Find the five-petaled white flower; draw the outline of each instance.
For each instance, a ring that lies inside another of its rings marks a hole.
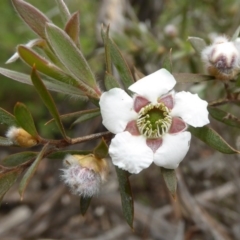
[[[153,162],[157,165],[165,168],[172,169],[177,168],[179,164],[188,152],[191,136],[190,132],[186,131],[188,124],[195,127],[201,127],[209,123],[207,107],[207,102],[199,98],[197,94],[193,94],[184,91],[176,93],[172,90],[176,83],[174,77],[165,69],[161,69],[145,77],[130,86],[129,89],[136,94],[131,98],[126,92],[119,88],[114,88],[102,94],[100,100],[100,107],[103,120],[103,124],[108,130],[116,135],[112,140],[109,149],[109,153],[112,159],[114,165],[131,173],[138,173],[149,166]]]

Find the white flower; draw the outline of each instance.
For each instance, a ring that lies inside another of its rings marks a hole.
[[[201,127],[209,123],[207,107],[207,102],[200,99],[197,94],[192,94],[184,91],[176,93],[172,90],[176,83],[174,78],[166,69],[161,69],[129,86],[129,89],[136,94],[132,99],[126,92],[119,88],[115,88],[103,93],[100,99],[100,107],[103,120],[103,124],[108,130],[116,135],[112,140],[109,149],[109,153],[112,159],[114,165],[131,173],[137,173],[146,168],[153,162],[157,165],[165,168],[172,169],[176,169],[188,151],[191,137],[190,132],[185,131],[187,128],[187,124],[197,127]]]

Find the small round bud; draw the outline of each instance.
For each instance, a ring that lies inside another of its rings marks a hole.
[[[105,159],[98,159],[92,154],[87,155],[67,155],[63,161],[63,165],[67,168],[63,170],[62,179],[70,188],[72,193],[76,195],[80,195],[84,197],[90,197],[97,194],[99,192],[102,182],[105,180],[108,169],[107,163]]]
[[[237,42],[233,42],[229,41],[226,37],[222,36],[223,37],[218,37],[214,39],[212,45],[209,46],[204,49],[201,54],[202,59],[209,74],[214,76],[218,79],[223,80],[228,80],[235,79],[235,78],[240,72],[240,54],[238,44]]]
[[[11,126],[8,130],[6,134],[6,137],[10,139],[13,143],[22,147],[31,147],[37,145],[37,139],[32,136],[27,132],[24,129],[15,127],[16,126]]]
[[[171,24],[169,24],[165,26],[164,31],[165,35],[171,38],[175,38],[178,34],[178,31],[175,25]]]

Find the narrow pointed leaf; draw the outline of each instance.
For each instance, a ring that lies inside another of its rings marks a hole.
[[[5,110],[1,108],[0,109],[0,124],[4,124],[8,126],[16,126],[18,125],[16,120],[14,116]]]
[[[14,154],[8,156],[2,160],[2,164],[5,166],[10,167],[14,167],[31,160],[35,159],[37,155],[37,152],[22,152]]]
[[[5,173],[1,173],[0,176],[0,203],[2,199],[6,193],[12,186],[15,182],[17,178],[21,172],[22,171],[18,169],[15,169],[13,170]]]
[[[18,52],[22,60],[28,64],[31,68],[35,64],[36,69],[44,74],[60,81],[69,85],[71,85],[77,88],[78,88],[79,85],[77,81],[73,78],[65,73],[60,69],[56,66],[44,58],[42,57],[32,50],[22,45],[21,44],[18,48]]]
[[[75,117],[79,118],[81,116],[86,116],[87,119],[91,119],[89,118],[97,116],[95,115],[90,115],[90,116],[88,115],[94,113],[98,113],[98,115],[100,115],[100,111],[99,108],[93,108],[95,109],[91,109],[75,112],[62,115],[60,115],[60,117],[62,121],[67,120],[71,120],[73,118],[77,118]],[[44,124],[46,125],[52,122],[54,122],[54,119],[52,119],[46,123]]]
[[[198,54],[201,54],[202,50],[207,47],[207,45],[205,41],[201,38],[195,37],[188,37],[188,40],[192,46]]]
[[[0,146],[10,146],[14,145],[12,141],[10,139],[3,137],[0,136]]]
[[[27,47],[30,48],[30,49],[36,46],[42,47],[44,45],[44,41],[46,45],[46,41],[42,39],[35,39],[28,42],[28,43],[23,46]],[[7,60],[6,64],[8,64],[16,61],[19,57],[19,55],[17,51],[11,58]]]
[[[30,4],[24,1],[20,0],[12,0],[12,2],[16,10],[20,16],[31,29],[42,38],[45,39],[45,27],[47,22],[51,22],[45,15],[36,8]]]
[[[55,119],[57,125],[63,136],[64,137],[66,138],[66,135],[65,130],[63,126],[57,109],[52,97],[48,91],[37,73],[35,68],[33,66],[31,77],[33,84],[35,87],[38,93],[54,119]]]
[[[69,10],[67,6],[63,0],[56,0],[56,3],[60,12],[60,15],[62,19],[64,24],[66,23],[64,22],[67,22],[71,15],[70,14]]]
[[[176,198],[177,182],[177,180],[176,173],[174,169],[171,169],[161,168],[161,172],[166,185],[170,193],[175,200]]]
[[[35,137],[39,136],[38,135],[33,119],[31,114],[27,107],[23,104],[18,102],[15,106],[14,109],[14,114],[16,118],[19,125],[32,136]]]
[[[231,41],[235,41],[239,36],[240,30],[240,26],[239,26],[234,33],[231,39]]]
[[[107,90],[109,90],[113,88],[120,88],[120,86],[118,82],[114,77],[114,76],[106,72],[105,74],[104,83]]]
[[[96,147],[94,150],[94,152],[93,152],[96,157],[100,159],[105,158],[108,156],[108,147],[104,139],[102,138],[100,142]]]
[[[99,111],[86,114],[81,115],[79,118],[72,123],[71,127],[77,124],[81,123],[90,119],[92,119],[96,117],[100,116],[100,109]]]
[[[202,82],[211,80],[215,80],[214,79],[212,76],[208,75],[199,74],[183,73],[173,73],[173,75],[177,82],[182,83],[189,83]]]
[[[83,216],[84,216],[88,209],[91,201],[92,199],[92,197],[82,197],[81,195],[80,202],[80,211]]]
[[[37,156],[35,160],[32,164],[27,170],[22,179],[19,186],[19,193],[22,201],[24,193],[29,183],[37,169],[38,166],[40,162],[44,156],[45,153],[48,147],[48,144],[46,144],[42,149]]]
[[[85,99],[86,99],[86,96],[82,95],[81,91],[70,85],[63,83],[51,78],[49,78],[43,80],[46,87],[49,90],[65,94],[73,95],[80,98]],[[2,68],[0,68],[0,74],[1,74],[11,79],[25,84],[32,85],[33,85],[31,79],[29,75],[14,71]]]
[[[106,33],[102,26],[101,33],[104,44],[105,50],[105,55],[106,67],[106,71],[110,74],[112,75],[112,68],[111,55],[110,51],[109,36],[109,25],[106,30]]]
[[[239,119],[235,116],[229,113],[217,108],[211,107],[209,107],[208,110],[211,116],[215,119],[227,125],[234,127],[240,128],[240,119]]]
[[[223,153],[228,154],[240,153],[240,152],[229,145],[216,131],[209,127],[205,126],[200,128],[189,127],[189,129],[188,129],[193,135],[201,140],[211,147],[218,151]]]
[[[129,174],[128,172],[117,167],[115,167],[118,179],[119,184],[119,188],[121,196],[122,208],[123,214],[125,219],[131,228],[133,228],[133,224],[134,210],[133,200],[131,188],[129,180]]]
[[[108,47],[110,50],[111,59],[113,63],[117,69],[124,87],[126,91],[130,93],[130,92],[128,89],[128,87],[134,83],[134,81],[130,70],[120,51],[117,46],[112,40],[113,39],[109,38],[107,40]],[[106,36],[103,30],[103,37],[105,38]]]
[[[46,28],[46,32],[48,40],[48,41],[55,52],[59,59],[65,66],[74,77],[80,81],[82,81],[86,84],[94,89],[96,88],[96,81],[94,76],[88,64],[80,50],[79,50],[71,39],[64,31],[57,27],[51,24],[48,24]]]
[[[65,27],[65,31],[73,41],[76,45],[79,49],[80,48],[79,39],[80,31],[80,27],[79,12],[75,12],[77,13],[74,13],[68,21]]]

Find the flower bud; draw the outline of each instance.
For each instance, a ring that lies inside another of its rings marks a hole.
[[[6,137],[10,139],[13,143],[22,147],[30,147],[34,146],[38,143],[36,138],[35,138],[32,136],[27,132],[24,129],[15,127],[16,126],[11,126],[8,130],[6,134]]]
[[[107,163],[105,159],[100,159],[96,158],[92,153],[88,155],[67,155],[63,161],[63,165],[67,168],[63,170],[62,179],[70,188],[73,194],[78,195],[85,197],[90,197],[97,194],[100,190],[101,184],[106,178],[106,175],[108,171],[108,167]]]
[[[224,36],[220,36],[216,38],[213,41],[212,45],[209,46],[204,49],[201,54],[202,59],[205,64],[206,69],[210,75],[214,76],[218,79],[223,80],[228,80],[235,79],[237,75],[240,71],[240,47],[239,43],[230,41],[225,37]]]
[[[175,25],[171,24],[169,24],[165,26],[164,31],[165,35],[171,38],[175,38],[178,34],[178,31]]]

